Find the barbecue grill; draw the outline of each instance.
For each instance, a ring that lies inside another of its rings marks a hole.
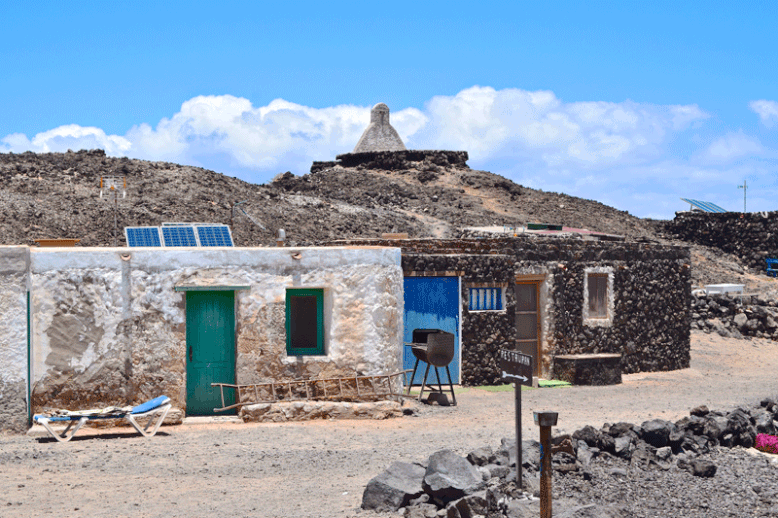
[[[434,395],[445,397],[440,378],[439,367],[444,367],[448,376],[448,382],[453,404],[456,405],[456,400],[448,366],[455,356],[455,335],[439,329],[415,329],[412,333],[413,342],[404,344],[411,348],[416,360],[407,391],[408,396],[420,361],[427,364],[418,399],[421,402],[425,388],[429,388],[430,396]],[[426,385],[431,365],[434,369],[438,386],[437,390],[431,385]]]

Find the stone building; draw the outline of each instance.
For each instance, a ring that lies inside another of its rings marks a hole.
[[[567,236],[543,237],[525,234],[516,237],[472,238],[443,240],[427,239],[386,240],[382,239],[338,241],[332,244],[401,247],[405,302],[404,341],[409,342],[414,327],[448,328],[457,335],[456,380],[467,386],[500,383],[497,355],[499,348],[518,350],[535,357],[535,375],[546,378],[559,377],[559,358],[580,355],[583,362],[597,354],[615,357],[617,374],[687,368],[690,360],[690,332],[691,264],[688,248],[637,243],[584,240]],[[440,309],[440,316],[429,310],[421,317],[409,314],[413,309],[411,300],[433,296],[437,305],[456,309]],[[406,350],[404,368],[412,367],[412,359]],[[601,373],[594,372],[592,382],[596,384]],[[414,293],[426,289],[429,295]],[[426,279],[426,284],[419,284],[418,279]],[[454,288],[445,292],[446,284]]]
[[[390,374],[400,370],[400,344],[402,337],[402,274],[399,249],[362,247],[312,248],[216,248],[209,249],[121,248],[31,248],[24,246],[0,246],[0,430],[25,430],[31,414],[50,408],[86,408],[137,403],[164,394],[188,415],[209,415],[222,404],[211,382],[247,384],[298,379]]]

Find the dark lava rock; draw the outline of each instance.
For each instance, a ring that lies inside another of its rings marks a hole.
[[[663,447],[667,445],[673,427],[672,424],[666,421],[658,419],[648,421],[644,422],[641,426],[642,431],[641,438],[647,443],[656,448]]]
[[[422,484],[424,491],[432,496],[438,502],[444,504],[480,490],[483,485],[482,476],[478,470],[464,458],[457,455],[450,450],[442,450],[430,456]]]
[[[362,508],[375,510],[379,512],[394,511],[409,504],[411,500],[419,497],[423,494],[422,483],[425,473],[425,469],[422,465],[400,462],[394,462],[387,470],[370,480],[363,494]]]
[[[484,466],[490,463],[495,461],[496,457],[493,452],[491,448],[487,447],[482,447],[468,453],[467,460],[472,464],[478,466]]]

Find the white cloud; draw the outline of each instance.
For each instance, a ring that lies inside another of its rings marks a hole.
[[[696,105],[660,105],[632,102],[564,102],[551,91],[532,91],[474,86],[451,96],[434,96],[422,108],[393,109],[390,120],[410,149],[448,149],[469,151],[471,167],[489,170],[529,186],[609,202],[636,215],[656,215],[670,207],[681,208],[671,201],[657,208],[657,200],[676,200],[680,196],[703,197],[720,189],[721,195],[710,200],[722,202],[738,195],[730,193],[743,178],[775,188],[774,171],[778,154],[770,137],[764,137],[765,144],[741,131],[718,132],[705,122],[711,116]],[[179,111],[153,124],[140,123],[121,135],[108,135],[100,128],[66,125],[34,135],[10,134],[0,140],[0,151],[62,151],[103,147],[108,154],[202,166],[261,183],[286,170],[305,174],[313,160],[331,160],[338,154],[352,150],[369,121],[370,107],[349,105],[315,108],[277,99],[263,106],[254,106],[249,99],[224,95],[195,97],[183,103]],[[778,120],[778,102],[756,100],[749,105],[766,124]]]
[[[410,143],[415,147],[469,150],[474,159],[488,159],[494,156],[531,154],[553,167],[569,164],[587,168],[596,168],[622,162],[632,162],[659,155],[669,133],[683,130],[694,122],[710,117],[695,105],[681,106],[661,106],[636,103],[629,101],[619,103],[603,102],[586,102],[564,103],[549,91],[532,92],[516,89],[496,90],[492,88],[475,86],[464,90],[453,96],[436,96],[425,107],[430,123],[411,138]]]
[[[694,160],[698,160],[704,163],[725,163],[746,157],[759,156],[764,150],[762,144],[756,139],[746,135],[741,131],[739,132],[729,133],[715,140],[705,149],[695,155]]]
[[[38,134],[31,140],[24,135],[19,133],[11,134],[0,140],[4,145],[7,151],[64,152],[68,150],[89,149],[100,148],[113,155],[124,155],[132,149],[132,143],[124,137],[113,135],[108,135],[101,129],[93,127],[85,127],[72,124],[58,127]]]
[[[759,115],[761,122],[767,126],[772,126],[778,119],[778,102],[766,100],[757,100],[749,102],[749,108],[754,112]]]

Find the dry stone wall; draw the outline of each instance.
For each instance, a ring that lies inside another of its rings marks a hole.
[[[702,245],[715,247],[741,258],[749,267],[764,271],[766,267],[765,258],[778,258],[778,212],[739,213],[735,212],[719,213],[682,212],[676,214],[675,218],[665,224],[665,231],[681,240]]]
[[[404,151],[378,151],[347,153],[336,156],[336,161],[321,162],[317,161],[313,162],[311,169],[312,173],[337,166],[376,170],[393,170],[416,169],[433,173],[439,169],[451,167],[463,169],[470,169],[467,165],[468,155],[467,151],[415,150],[408,150]]]
[[[720,295],[713,296],[705,295],[692,296],[691,303],[692,318],[691,327],[708,333],[715,332],[724,337],[732,337],[739,338],[746,337],[767,338],[778,341],[778,308],[775,301],[751,296],[745,297]]]

